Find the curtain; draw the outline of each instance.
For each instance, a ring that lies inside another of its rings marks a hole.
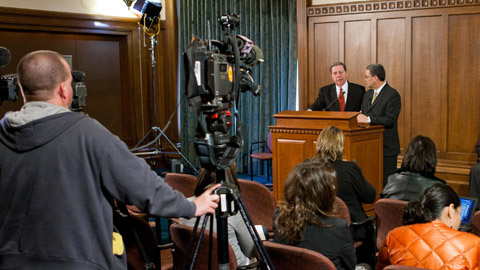
[[[181,129],[182,153],[197,167],[198,163],[193,143],[198,120],[195,114],[184,97],[185,85],[183,65],[183,53],[194,35],[204,40],[208,38],[207,34],[208,22],[212,39],[224,40],[224,36],[220,25],[217,20],[220,15],[234,13],[240,16],[240,24],[232,33],[243,35],[254,41],[263,51],[265,62],[252,68],[254,81],[262,86],[261,95],[255,98],[251,92],[241,93],[238,107],[244,144],[237,160],[237,170],[243,173],[248,173],[249,167],[249,143],[266,140],[269,130],[268,126],[275,124],[272,115],[285,110],[295,110],[296,101],[297,57],[297,35],[296,0],[177,0],[179,33],[179,97],[183,97],[180,110],[179,123]],[[259,162],[255,162],[254,174],[263,173]]]

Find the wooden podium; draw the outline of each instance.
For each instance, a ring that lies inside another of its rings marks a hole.
[[[356,116],[360,113],[356,112],[301,111],[284,111],[272,116],[276,118],[276,125],[270,127],[273,137],[273,182],[274,194],[277,202],[283,198],[284,183],[289,172],[295,165],[314,156],[316,152],[316,143],[318,135],[322,129],[328,126],[336,126],[343,130],[345,137],[343,159],[349,161],[353,161],[361,167],[364,176],[375,188],[378,195],[383,188],[383,126],[358,126]]]

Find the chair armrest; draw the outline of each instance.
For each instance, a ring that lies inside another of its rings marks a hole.
[[[353,222],[351,222],[351,226],[364,226],[370,224],[374,224],[375,222],[375,217],[367,217],[367,218],[361,221]]]
[[[257,141],[259,142],[254,142],[250,143],[250,154],[254,153],[253,152],[253,146],[255,145],[264,144],[267,142],[265,141]]]

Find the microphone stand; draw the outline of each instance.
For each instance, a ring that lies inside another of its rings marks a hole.
[[[338,101],[339,97],[338,95],[337,98],[329,104],[322,110],[324,111],[328,110],[326,109],[328,108],[336,102]],[[343,96],[344,94],[345,96],[345,92],[344,90],[341,92]]]

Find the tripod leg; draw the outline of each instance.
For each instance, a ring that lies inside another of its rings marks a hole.
[[[228,201],[227,203],[227,198],[226,194],[222,193],[217,190],[217,192],[220,196],[220,200],[218,208],[216,209],[217,231],[217,249],[219,269],[222,270],[229,270],[229,262],[228,225],[228,221],[227,221],[229,213],[227,207]]]
[[[194,251],[191,264],[189,269],[193,269],[193,267],[195,263],[196,257],[198,253],[199,247],[204,234],[205,228],[209,218],[213,215],[207,214],[204,219],[201,229],[198,241]],[[191,252],[193,246],[196,233],[200,219],[200,217],[198,217],[196,221],[193,229],[193,233],[190,240],[189,246],[186,253],[185,254],[184,262],[181,270],[185,270],[187,265],[188,260],[190,256]]]
[[[261,258],[262,258],[263,262],[265,262],[267,269],[274,269],[273,264],[270,259],[262,242],[254,226],[252,225],[253,223],[245,207],[243,202],[239,196],[234,196],[234,198],[235,204],[242,217],[249,232],[256,246]]]

